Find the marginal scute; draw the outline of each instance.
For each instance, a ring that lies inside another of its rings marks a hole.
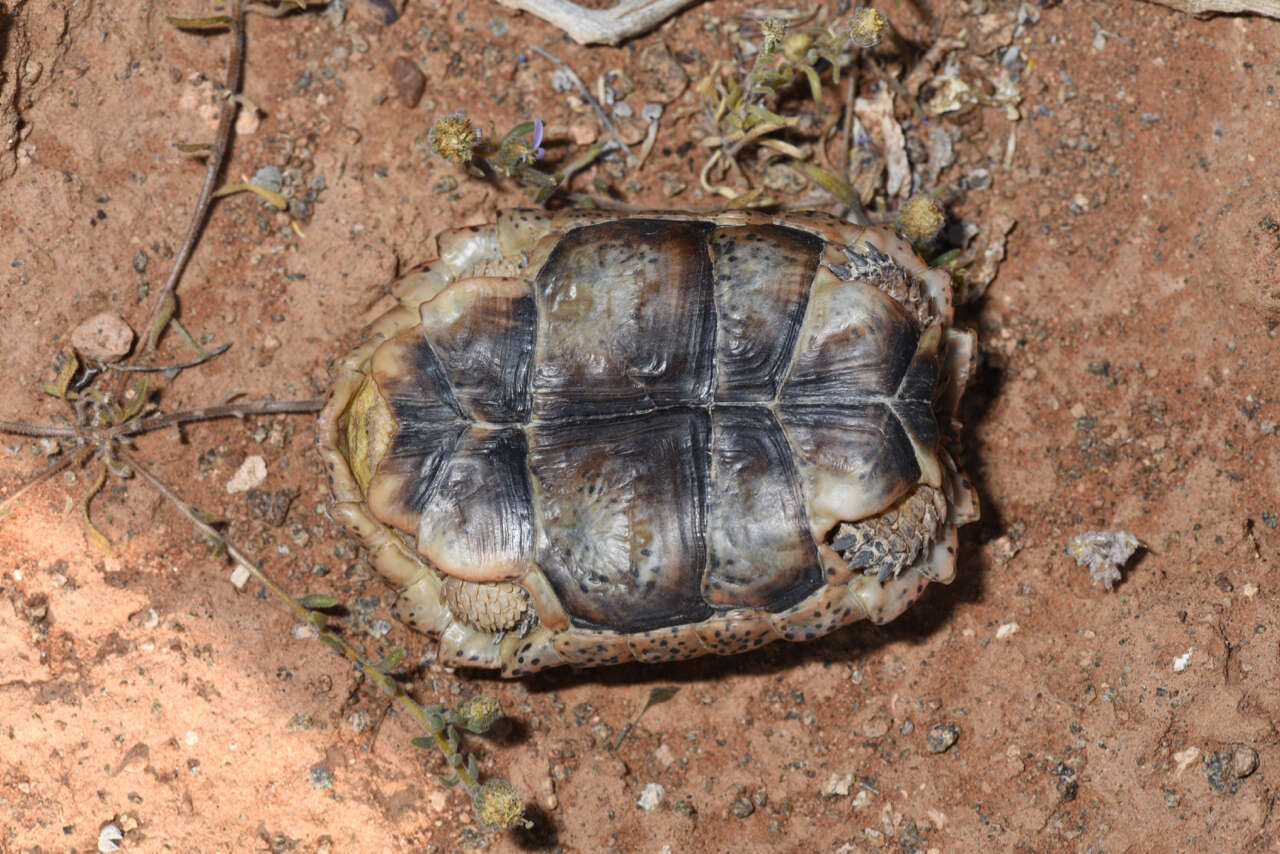
[[[637,661],[652,662],[683,660],[708,654],[708,650],[700,641],[694,624],[683,624],[629,635],[629,649],[631,654]]]
[[[730,655],[757,648],[778,639],[778,635],[772,624],[769,613],[759,609],[735,609],[714,616],[697,624],[695,628],[699,638],[708,651],[715,654]]]
[[[553,639],[554,648],[557,654],[564,662],[577,667],[591,667],[611,665],[633,660],[629,646],[629,634],[619,631],[572,628],[555,635]]]

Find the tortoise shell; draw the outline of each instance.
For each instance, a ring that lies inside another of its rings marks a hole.
[[[512,210],[488,227],[449,231],[439,237],[439,260],[392,285],[400,304],[373,324],[366,342],[335,366],[335,382],[319,421],[318,446],[332,478],[333,516],[369,548],[375,568],[401,589],[396,616],[439,638],[441,661],[521,675],[561,664],[585,666],[738,653],[778,639],[809,640],[860,618],[882,623],[899,615],[931,580],[949,582],[954,572],[957,527],[978,517],[973,493],[944,447],[974,356],[973,336],[953,328],[950,277],[927,266],[897,233],[816,214],[772,216],[754,212],[617,214]]]

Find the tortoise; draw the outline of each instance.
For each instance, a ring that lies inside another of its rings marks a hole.
[[[976,358],[973,333],[954,329],[950,275],[929,268],[899,233],[814,213],[618,213],[513,209],[491,225],[446,231],[437,238],[439,259],[391,285],[399,304],[372,324],[362,345],[334,365],[332,391],[319,418],[317,444],[333,488],[332,517],[370,549],[372,564],[400,591],[394,615],[439,640],[438,661],[519,676],[563,664],[579,667],[745,652],[777,639],[803,642],[865,617],[879,624],[897,617],[931,581],[949,582],[954,576],[958,527],[978,517],[975,494],[948,451],[958,430],[953,417]]]

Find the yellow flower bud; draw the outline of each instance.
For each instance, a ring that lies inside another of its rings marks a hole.
[[[869,48],[879,44],[883,38],[888,27],[888,22],[882,13],[872,8],[861,8],[855,12],[850,22],[849,29],[851,38],[856,45],[863,48]]]

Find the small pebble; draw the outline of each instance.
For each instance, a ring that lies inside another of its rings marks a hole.
[[[425,91],[425,76],[415,61],[402,55],[394,61],[392,68],[392,78],[401,99],[405,106],[410,109],[416,107],[420,101]]]
[[[950,749],[957,741],[960,730],[956,725],[948,723],[937,725],[930,729],[926,735],[926,743],[931,753],[940,754]]]
[[[85,358],[110,363],[118,361],[128,354],[132,347],[135,333],[117,313],[107,311],[92,316],[75,328],[71,334],[71,342],[75,349]]]
[[[1251,747],[1240,745],[1234,749],[1233,763],[1236,776],[1242,779],[1252,775],[1258,767],[1259,759],[1257,752]]]
[[[852,789],[854,777],[853,773],[847,773],[842,776],[833,773],[821,788],[819,794],[824,797],[830,797],[845,796],[849,794]]]
[[[267,470],[264,458],[258,455],[253,455],[246,458],[239,468],[228,481],[225,487],[228,494],[234,494],[246,492],[257,487],[266,480]]]
[[[323,766],[318,765],[311,767],[309,774],[312,785],[318,789],[332,789],[334,782],[333,774],[329,769]]]
[[[660,784],[651,782],[645,785],[636,801],[636,805],[645,812],[650,812],[659,805],[665,794],[665,788]]]
[[[731,813],[736,817],[742,819],[747,818],[755,812],[755,806],[752,801],[744,797],[738,797],[732,803],[730,809]]]
[[[114,823],[108,823],[101,828],[97,842],[97,850],[100,852],[114,852],[120,850],[119,842],[123,839],[123,834],[120,828]]]

